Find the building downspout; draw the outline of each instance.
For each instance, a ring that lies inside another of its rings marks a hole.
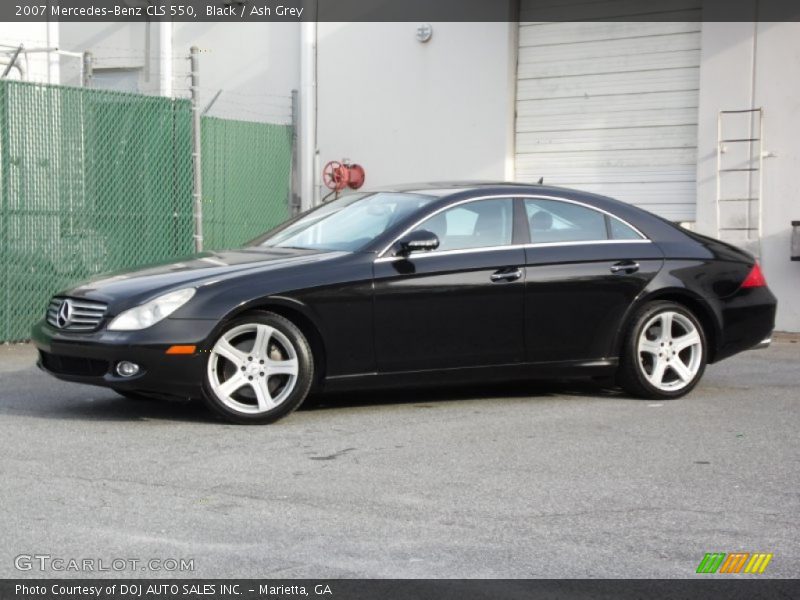
[[[315,167],[317,148],[317,104],[317,79],[316,75],[317,49],[317,22],[302,22],[301,29],[300,71],[301,78],[300,101],[300,191],[301,211],[309,210],[315,203],[316,179]]]
[[[171,20],[163,20],[159,22],[159,77],[160,81],[159,90],[160,95],[166,97],[173,97],[173,24]]]
[[[516,121],[517,87],[519,51],[519,18],[518,11],[514,10],[510,16],[508,24],[509,31],[508,40],[509,59],[508,64],[508,82],[509,96],[507,100],[507,110],[508,117],[506,122],[507,132],[507,138],[505,155],[504,176],[505,181],[514,181],[516,176]]]

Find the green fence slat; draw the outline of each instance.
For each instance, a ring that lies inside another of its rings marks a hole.
[[[204,249],[220,249],[237,247],[289,218],[289,199],[292,139],[292,126],[203,117],[201,121]]]

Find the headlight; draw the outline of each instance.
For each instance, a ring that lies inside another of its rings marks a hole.
[[[195,288],[185,288],[165,294],[137,307],[125,311],[118,315],[108,326],[108,330],[140,330],[151,326],[160,321],[175,311],[191,299],[195,293]]]

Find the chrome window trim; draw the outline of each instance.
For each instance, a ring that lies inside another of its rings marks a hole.
[[[412,253],[408,256],[395,256],[379,257],[375,259],[375,263],[393,262],[400,260],[404,260],[410,257],[417,258],[445,256],[476,253],[479,252],[487,252],[514,249],[520,249],[525,247],[520,244],[509,244],[511,245],[477,247],[473,248],[455,249],[439,251],[420,251]]]
[[[407,228],[392,240],[384,249],[379,252],[376,261],[384,258],[384,254],[402,237],[429,219],[444,211],[461,205],[483,200],[500,199],[536,199],[560,201],[584,207],[608,216],[617,220],[629,227],[642,238],[638,240],[591,240],[571,242],[546,242],[517,245],[511,244],[494,248],[510,248],[516,246],[524,247],[578,245],[605,243],[651,243],[650,239],[642,233],[639,229],[623,219],[606,210],[582,202],[561,197],[539,194],[496,194],[465,199],[445,206],[431,213],[420,219]],[[432,254],[442,256],[445,252],[468,251],[480,251],[482,248],[467,248],[458,250],[428,251],[424,253],[414,253],[413,256],[419,256]],[[389,257],[394,259],[403,257]]]
[[[653,242],[648,239],[641,239],[639,240],[592,240],[586,241],[552,242],[517,244],[513,244],[502,246],[493,246],[437,251],[421,251],[415,252],[407,256],[393,256],[379,257],[374,260],[375,263],[384,263],[405,260],[411,257],[415,259],[419,258],[445,256],[483,252],[515,249],[556,247],[565,246],[578,246],[604,244],[649,244]]]
[[[571,246],[591,245],[604,244],[635,244],[652,243],[651,239],[643,238],[645,239],[625,240],[583,240],[559,242],[549,242],[529,243],[522,245],[527,248],[546,247]]]
[[[526,195],[517,197],[524,199],[538,199],[559,201],[569,203],[583,207],[608,216],[622,223],[627,226],[640,236],[640,240],[580,240],[580,242],[594,243],[609,242],[622,242],[629,241],[638,242],[645,241],[650,242],[649,238],[642,233],[639,229],[623,219],[610,212],[579,201],[552,196],[535,196]],[[571,242],[552,242],[555,244],[566,244]],[[549,242],[542,242],[541,245],[550,244]]]

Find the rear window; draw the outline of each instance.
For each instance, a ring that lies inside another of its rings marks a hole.
[[[618,240],[637,240],[642,238],[636,231],[629,226],[618,219],[609,217],[611,239]]]
[[[640,235],[632,228],[618,219],[588,207],[564,201],[544,199],[525,199],[526,214],[532,243],[559,243],[616,240],[630,240],[641,239]]]

